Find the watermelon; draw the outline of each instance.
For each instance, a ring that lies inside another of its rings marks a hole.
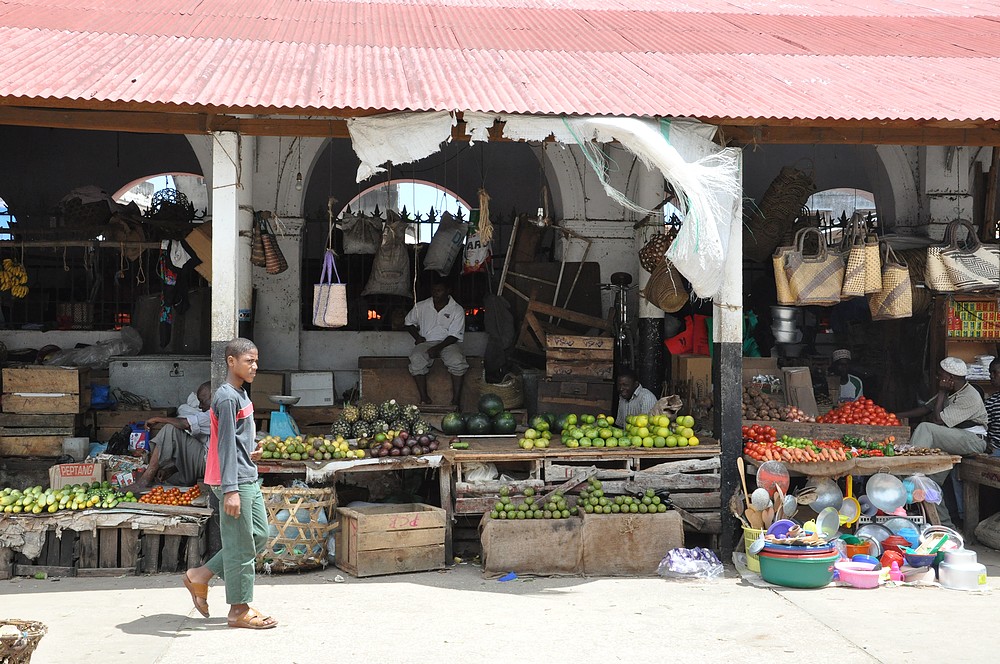
[[[506,435],[507,434],[512,434],[516,432],[517,422],[514,416],[510,413],[505,411],[493,418],[492,427],[493,433]]]
[[[485,393],[481,395],[478,405],[480,413],[484,414],[490,418],[494,418],[501,414],[504,410],[504,404],[502,400],[498,395],[491,393]]]
[[[569,423],[570,414],[565,413],[557,416],[554,423],[552,423],[551,430],[555,433],[560,433],[571,425]]]
[[[468,417],[466,421],[466,427],[469,435],[487,435],[491,433],[492,425],[491,419],[484,414],[480,413],[476,413]]]
[[[454,412],[445,415],[442,420],[441,427],[442,431],[448,435],[460,435],[465,433],[466,425],[466,418],[460,413]]]

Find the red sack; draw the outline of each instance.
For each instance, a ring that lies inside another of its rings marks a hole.
[[[664,345],[672,355],[710,355],[710,348],[708,330],[706,322],[707,317],[702,315],[689,315],[684,318],[685,327],[683,331],[677,335],[664,341]]]

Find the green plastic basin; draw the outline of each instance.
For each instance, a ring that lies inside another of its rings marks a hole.
[[[766,550],[759,553],[760,572],[763,579],[767,582],[786,587],[799,588],[819,588],[827,585],[832,581],[834,573],[834,564],[840,558],[837,553],[820,557],[805,557],[777,556],[769,554]]]

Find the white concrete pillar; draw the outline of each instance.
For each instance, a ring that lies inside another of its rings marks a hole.
[[[265,268],[253,267],[253,281],[256,294],[254,318],[254,340],[259,350],[261,368],[271,370],[296,370],[300,368],[301,324],[301,313],[300,304],[304,297],[311,302],[312,292],[302,293],[302,239],[305,220],[300,218],[290,219],[280,218],[280,222],[273,223],[276,237],[289,266],[288,270],[278,275],[267,274]],[[313,282],[318,281],[320,274],[310,275]]]
[[[220,385],[225,379],[224,347],[226,343],[239,334],[241,319],[249,321],[252,291],[250,265],[250,233],[252,221],[251,203],[252,186],[253,144],[236,133],[217,132],[213,134],[212,163],[212,317],[211,333],[213,366],[213,385]]]
[[[921,149],[919,163],[920,172],[921,194],[926,198],[929,221],[927,236],[935,240],[941,240],[949,222],[957,218],[972,220],[974,200],[972,193],[970,162],[972,148],[966,147],[928,146]]]

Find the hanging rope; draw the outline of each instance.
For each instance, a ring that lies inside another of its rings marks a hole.
[[[479,205],[479,214],[478,233],[483,244],[488,244],[492,239],[494,229],[490,217],[489,203],[490,197],[485,188],[478,189]]]

